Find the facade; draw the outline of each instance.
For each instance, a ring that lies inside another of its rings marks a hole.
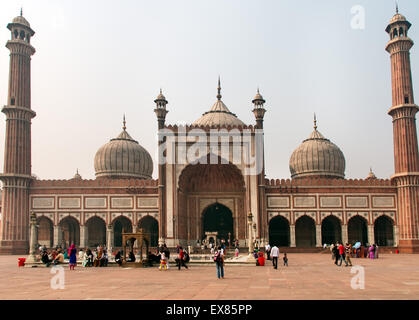
[[[191,125],[178,126],[165,123],[168,102],[162,92],[155,98],[159,140],[158,179],[152,180],[153,163],[150,155],[128,132],[124,118],[122,131],[118,136],[99,148],[94,160],[96,180],[84,180],[78,173],[70,180],[42,180],[34,178],[31,173],[31,119],[36,115],[30,104],[30,59],[36,50],[29,44],[34,32],[24,17],[16,17],[8,26],[12,35],[6,46],[10,51],[9,92],[7,104],[2,110],[7,120],[4,170],[0,177],[3,183],[1,219],[0,254],[25,254],[29,248],[29,215],[35,212],[38,226],[38,242],[49,247],[58,246],[68,247],[72,243],[84,247],[106,244],[109,250],[122,246],[121,232],[134,232],[141,227],[150,233],[152,247],[165,242],[170,247],[181,245],[197,246],[204,239],[238,240],[241,246],[250,246],[249,239],[256,239],[261,245],[269,242],[283,247],[314,248],[339,241],[348,242],[376,243],[380,246],[399,247],[402,252],[414,252],[419,250],[418,218],[419,214],[419,160],[415,117],[418,107],[414,104],[409,55],[413,42],[407,35],[410,23],[398,12],[391,20],[386,30],[391,36],[386,48],[391,58],[393,102],[388,114],[393,118],[394,140],[395,174],[388,180],[377,179],[371,170],[367,178],[358,180],[345,180],[345,157],[340,148],[320,133],[315,118],[313,131],[291,155],[290,164],[291,179],[266,179],[263,140],[264,99],[258,90],[253,102],[256,124],[244,124],[223,102],[219,80],[215,104]]]

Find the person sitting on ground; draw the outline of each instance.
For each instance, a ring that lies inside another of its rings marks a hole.
[[[122,264],[122,258],[121,253],[122,255],[121,251],[118,251],[115,256],[115,261],[120,267]]]
[[[100,260],[100,267],[107,267],[108,263],[108,257],[107,250],[105,249],[103,249],[103,254],[101,259]]]
[[[41,254],[41,259],[42,263],[44,263],[48,268],[51,263],[47,250],[43,250]]]
[[[101,260],[103,255],[103,251],[101,250],[100,249],[97,253],[96,258],[94,260],[94,267],[99,267],[100,265],[100,260]]]
[[[64,257],[63,253],[59,250],[54,260],[53,259],[53,263],[54,265],[63,264],[64,262]]]
[[[84,261],[85,253],[83,250],[84,249],[80,249],[78,256],[78,260],[80,261]]]
[[[128,262],[135,262],[136,260],[136,258],[132,250],[131,252],[130,250]]]

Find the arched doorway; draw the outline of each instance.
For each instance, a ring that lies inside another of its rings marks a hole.
[[[62,233],[62,241],[61,246],[64,248],[68,248],[72,244],[76,244],[74,245],[79,246],[80,242],[80,231],[79,222],[74,218],[70,216],[69,216],[60,221],[60,225]]]
[[[202,238],[205,238],[205,232],[218,232],[217,239],[219,240],[223,240],[227,243],[229,239],[234,239],[233,216],[231,210],[227,207],[223,205],[218,203],[214,203],[206,208],[203,213],[203,224],[203,234]]]
[[[38,231],[38,241],[40,245],[44,245],[48,248],[51,248],[53,245],[53,225],[52,221],[48,218],[44,216],[41,216],[38,220],[38,226],[39,224]]]
[[[388,217],[384,215],[381,216],[375,220],[374,227],[375,243],[379,246],[394,246],[393,220]]]
[[[341,226],[341,221],[336,217],[331,215],[322,220],[322,244],[335,244],[342,241]]]
[[[158,221],[154,218],[150,216],[145,216],[140,220],[138,224],[138,228],[142,228],[146,232],[150,234],[150,246],[153,247],[157,247],[158,245],[158,238],[159,236],[158,231],[159,233],[158,226]]]
[[[352,245],[356,243],[357,242],[361,242],[361,244],[365,246],[367,244],[368,240],[368,232],[367,221],[363,218],[359,216],[353,216],[348,222],[348,242],[352,244]]]
[[[114,247],[121,247],[123,246],[122,239],[122,234],[123,232],[130,233],[132,232],[132,225],[131,221],[127,218],[123,216],[119,216],[121,217],[116,218],[113,223],[114,239]]]
[[[91,217],[86,223],[88,233],[88,237],[87,246],[90,247],[96,247],[100,245],[106,245],[106,225],[102,218],[96,217]]]
[[[271,246],[275,245],[279,247],[289,247],[290,245],[290,230],[289,223],[287,219],[281,216],[277,216],[277,217],[272,218],[269,223],[269,242]]]
[[[295,225],[296,245],[298,247],[315,247],[316,245],[316,234],[315,223],[313,219],[306,215],[304,215],[297,220]]]
[[[207,204],[218,202],[218,199],[222,198],[224,203],[231,202],[228,206],[233,214],[234,222],[234,229],[230,231],[232,240],[236,239],[245,240],[247,232],[247,220],[245,212],[245,181],[241,171],[238,167],[227,160],[213,154],[209,154],[199,160],[207,163],[188,164],[181,172],[178,182],[179,187],[177,192],[178,206],[178,214],[175,218],[174,223],[175,238],[190,240],[192,243],[205,238],[203,220]],[[200,206],[201,201],[205,203],[204,207]]]

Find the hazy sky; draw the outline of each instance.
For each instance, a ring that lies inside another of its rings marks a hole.
[[[11,36],[7,26],[23,6],[23,14],[37,34],[30,41],[37,51],[32,60],[32,108],[38,113],[32,122],[32,172],[42,179],[67,179],[73,177],[77,167],[83,178],[94,178],[93,162],[96,151],[121,131],[123,112],[127,118],[127,132],[149,151],[155,162],[154,178],[156,178],[157,124],[153,102],[161,86],[169,102],[167,123],[191,123],[212,106],[216,99],[217,76],[221,75],[223,102],[243,121],[250,124],[255,122],[251,102],[258,86],[266,101],[265,140],[266,173],[268,178],[290,178],[289,159],[293,151],[313,131],[313,112],[317,114],[319,131],[340,147],[346,157],[346,178],[366,178],[371,165],[378,178],[389,178],[394,171],[392,126],[391,117],[386,114],[391,104],[390,59],[384,48],[389,38],[384,30],[395,11],[395,2],[391,0],[298,0],[235,0],[83,1],[9,0],[0,2],[0,101],[3,106],[7,102],[9,51],[3,46]],[[400,10],[412,24],[409,36],[419,44],[419,0],[398,0]],[[351,7],[361,4],[365,9],[365,30],[351,29]],[[415,45],[411,51],[414,90],[419,88],[419,54]],[[0,171],[3,167],[5,116],[1,113],[0,128]]]

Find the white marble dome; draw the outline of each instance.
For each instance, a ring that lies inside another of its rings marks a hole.
[[[124,125],[123,130],[117,137],[112,139],[98,150],[95,156],[94,163],[96,177],[123,178],[130,178],[151,179],[153,170],[153,161],[148,151],[144,148],[128,134]]]
[[[328,178],[344,178],[345,174],[345,159],[343,154],[339,147],[326,138],[318,131],[316,125],[314,130],[311,134],[308,139],[304,140],[302,144],[292,153],[289,166],[290,166],[291,178],[321,177]]]

